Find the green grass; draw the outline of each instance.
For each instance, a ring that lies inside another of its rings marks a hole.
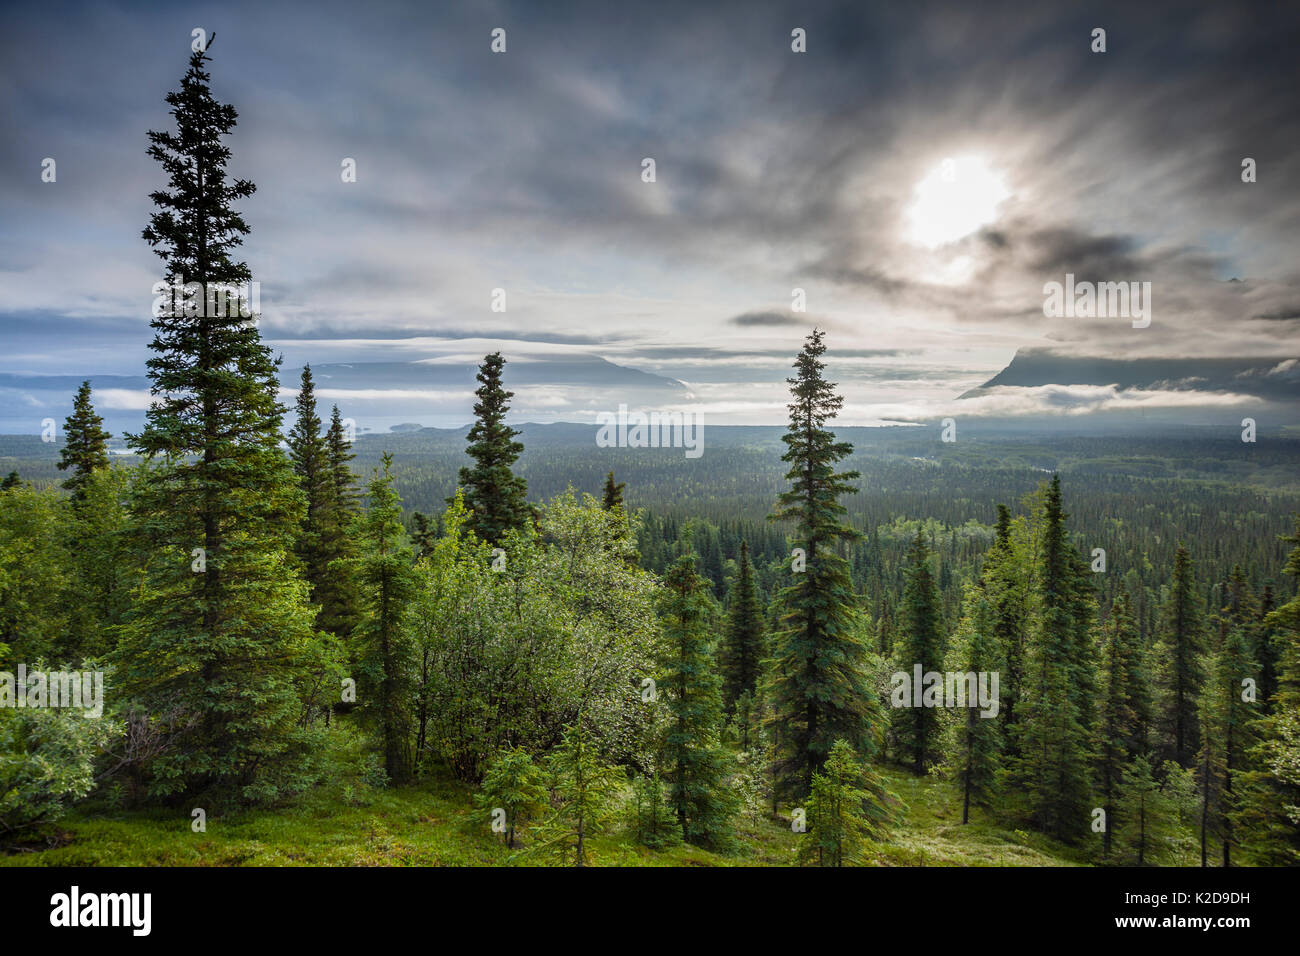
[[[189,809],[128,811],[112,808],[104,798],[88,801],[59,822],[60,844],[52,848],[0,856],[0,865],[90,866],[440,866],[507,865],[513,856],[473,809],[471,787],[438,778],[402,788],[368,788],[345,770],[290,805],[208,816],[206,832],[193,833]],[[903,821],[888,842],[877,845],[866,862],[883,866],[1050,866],[1087,864],[1086,851],[1068,848],[1044,836],[1007,828],[980,810],[968,825],[961,825],[959,797],[949,783],[888,767],[882,772],[887,784],[907,805]],[[688,845],[657,851],[636,844],[617,815],[609,830],[590,838],[590,863],[602,866],[723,866],[794,865],[800,836],[791,831],[787,811],[777,821],[764,814],[741,817],[737,851],[725,856]],[[341,730],[335,737],[334,764],[342,769],[361,766],[360,738]],[[526,863],[544,863],[548,860],[515,860]]]
[[[1089,861],[1085,850],[1068,847],[1046,836],[1030,831],[1010,829],[979,808],[972,808],[970,822],[962,825],[960,795],[950,783],[930,777],[919,777],[909,772],[890,768],[882,773],[888,787],[902,799],[907,808],[903,824],[888,843],[879,844],[874,861],[877,865],[911,866],[1058,866],[1087,865]]]

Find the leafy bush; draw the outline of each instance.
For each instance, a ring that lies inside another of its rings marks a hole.
[[[83,797],[94,787],[94,760],[120,729],[114,722],[104,719],[87,718],[79,711],[44,708],[20,709],[0,708],[0,838],[9,843],[29,839],[35,832],[60,818],[71,801]]]

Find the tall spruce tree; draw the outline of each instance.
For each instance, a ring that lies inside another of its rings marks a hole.
[[[788,448],[782,458],[790,467],[785,476],[792,486],[780,495],[772,520],[794,522],[794,542],[802,551],[802,570],[794,570],[792,583],[777,595],[778,625],[773,636],[772,721],[780,732],[773,737],[780,748],[778,772],[785,788],[801,795],[810,793],[814,773],[823,765],[835,740],[845,739],[855,752],[867,758],[874,753],[881,717],[872,672],[874,666],[864,622],[840,546],[859,537],[846,523],[840,497],[857,490],[849,483],[860,476],[857,471],[835,472],[835,465],[852,453],[851,443],[838,441],[826,425],[841,409],[843,399],[823,376],[824,332],[815,329],[808,337],[795,363],[796,375],[788,380],[794,400],[789,405],[789,429],[782,439]]]
[[[713,634],[718,612],[707,583],[696,570],[696,555],[691,551],[681,555],[665,576],[666,597],[664,609],[665,643],[659,682],[669,715],[662,754],[662,765],[669,779],[669,799],[687,842],[722,850],[731,844],[732,820],[740,807],[729,786],[729,757],[721,741],[723,722],[720,682],[714,660]]]
[[[1198,706],[1201,687],[1205,679],[1204,602],[1197,589],[1191,558],[1185,546],[1180,542],[1175,554],[1170,592],[1162,610],[1154,653],[1157,661],[1156,678],[1161,701],[1162,727],[1168,755],[1181,766],[1190,768],[1199,748],[1198,729]]]
[[[1198,724],[1200,748],[1196,756],[1194,769],[1200,810],[1200,859],[1202,868],[1208,866],[1211,836],[1217,835],[1223,804],[1221,787],[1224,767],[1223,750],[1218,734],[1223,718],[1222,702],[1214,692],[1214,679],[1218,661],[1212,659],[1207,682],[1198,698]]]
[[[982,574],[982,582],[991,610],[993,633],[999,644],[1006,669],[1001,685],[1001,721],[1004,728],[1004,747],[1008,756],[1017,756],[1019,735],[1017,731],[1023,676],[1030,575],[1012,537],[1012,520],[1007,505],[998,504],[994,543],[986,558]]]
[[[1098,653],[1100,638],[1098,631],[1098,606],[1094,575],[1088,563],[1076,548],[1070,546],[1067,550],[1069,593],[1068,607],[1071,630],[1071,654],[1076,677],[1073,686],[1076,709],[1086,737],[1090,739],[1096,725],[1098,704],[1101,695],[1099,688]]]
[[[361,553],[352,562],[360,588],[363,615],[353,633],[359,672],[358,690],[362,712],[378,733],[389,778],[398,783],[410,780],[416,764],[412,747],[414,639],[406,626],[409,605],[416,592],[416,578],[411,552],[401,519],[401,500],[392,486],[391,453],[384,454],[382,472],[377,468],[367,488],[367,511],[356,520]]]
[[[1120,814],[1118,807],[1121,785],[1127,768],[1148,752],[1148,733],[1151,711],[1148,679],[1140,636],[1133,618],[1127,590],[1122,590],[1112,608],[1107,626],[1103,657],[1102,685],[1103,699],[1095,749],[1097,757],[1097,778],[1102,807],[1105,811],[1106,827],[1103,837],[1103,855],[1110,855],[1113,837]]]
[[[1239,628],[1233,628],[1226,636],[1219,652],[1213,657],[1209,675],[1200,701],[1201,751],[1198,757],[1198,782],[1202,789],[1202,866],[1207,864],[1209,834],[1217,835],[1220,841],[1223,867],[1232,866],[1231,850],[1237,841],[1233,824],[1239,812],[1237,795],[1255,740],[1257,709],[1243,694],[1243,680],[1257,678],[1258,668],[1249,655],[1246,639]]]
[[[163,716],[184,736],[152,761],[152,789],[164,793],[223,790],[238,798],[273,798],[305,783],[297,772],[303,704],[296,687],[314,638],[306,590],[283,543],[294,540],[303,505],[288,460],[278,447],[283,409],[277,402],[277,365],[254,324],[236,310],[211,308],[213,290],[250,281],[250,269],[232,255],[249,228],[231,204],[254,193],[252,182],[226,178],[230,152],[223,140],[235,126],[236,110],[212,99],[205,51],[192,54],[180,90],[167,95],[176,132],[151,132],[149,153],[169,175],[168,187],[151,194],[157,209],[143,233],[175,282],[200,284],[202,303],[161,309],[152,322],[155,334],[148,366],[153,400],[142,432],[129,438],[151,464],[135,487],[132,519],[148,566],[116,656],[121,686],[150,714]]]
[[[763,610],[758,592],[747,542],[742,539],[736,576],[732,584],[725,631],[719,654],[719,664],[723,677],[723,700],[725,710],[730,714],[735,712],[736,703],[742,695],[749,694],[752,699],[757,690],[761,664],[766,655]]]
[[[1020,754],[1013,767],[1013,781],[1026,801],[1030,819],[1037,828],[1070,842],[1083,835],[1090,817],[1089,746],[1080,706],[1080,688],[1091,680],[1085,673],[1088,662],[1080,660],[1076,628],[1077,568],[1069,541],[1058,476],[1054,476],[1043,495],[1041,545],[1037,578],[1036,611],[1027,648],[1025,694],[1021,707]]]
[[[300,532],[295,543],[295,551],[302,562],[304,574],[310,585],[313,602],[319,604],[321,584],[328,572],[329,557],[322,547],[325,528],[333,502],[332,476],[326,439],[321,432],[321,421],[317,412],[312,373],[309,364],[302,371],[296,406],[296,420],[288,435],[289,454],[306,505]]]
[[[360,616],[359,597],[349,561],[357,555],[353,532],[358,507],[355,477],[348,463],[356,456],[351,452],[348,433],[338,407],[333,406],[331,422],[325,436],[326,476],[318,542],[320,575],[315,584],[314,597],[320,607],[316,626],[327,632],[334,634],[346,643]]]
[[[918,529],[909,554],[903,602],[903,631],[901,644],[897,647],[895,662],[911,678],[919,664],[922,675],[943,670],[944,647],[938,591],[931,565],[931,555],[922,530]],[[894,712],[895,732],[905,753],[909,756],[915,772],[922,773],[939,759],[941,752],[939,712],[934,707],[901,707]]]
[[[85,486],[94,472],[109,467],[107,440],[113,436],[103,428],[103,418],[97,414],[92,404],[90,381],[82,381],[74,400],[73,413],[65,420],[65,441],[57,466],[60,471],[72,469],[72,474],[62,483],[62,487],[71,491],[74,504],[79,502],[85,497]]]
[[[510,530],[526,531],[530,523],[531,512],[526,502],[526,481],[512,472],[512,467],[523,449],[523,444],[513,439],[520,433],[504,424],[512,393],[502,387],[502,371],[505,361],[500,352],[487,355],[476,376],[481,385],[476,391],[477,401],[474,407],[475,421],[467,436],[467,454],[476,462],[472,468],[462,468],[458,476],[465,503],[472,511],[471,528],[480,540],[493,544],[501,542]]]

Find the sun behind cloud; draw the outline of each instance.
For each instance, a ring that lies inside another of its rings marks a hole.
[[[1003,178],[979,156],[944,159],[915,186],[913,202],[906,212],[906,237],[910,242],[932,249],[954,242],[995,221],[999,205],[1011,195]]]

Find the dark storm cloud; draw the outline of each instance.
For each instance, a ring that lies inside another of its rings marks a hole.
[[[1300,306],[1288,306],[1281,311],[1256,315],[1252,318],[1269,321],[1279,321],[1300,320]]]
[[[1133,254],[1137,244],[1131,236],[1114,236],[1092,235],[1069,229],[1041,230],[1026,237],[1027,244],[1033,249],[1031,267],[1049,274],[1072,270],[1080,276],[1113,276],[1133,274],[1139,267],[1138,260]]]

